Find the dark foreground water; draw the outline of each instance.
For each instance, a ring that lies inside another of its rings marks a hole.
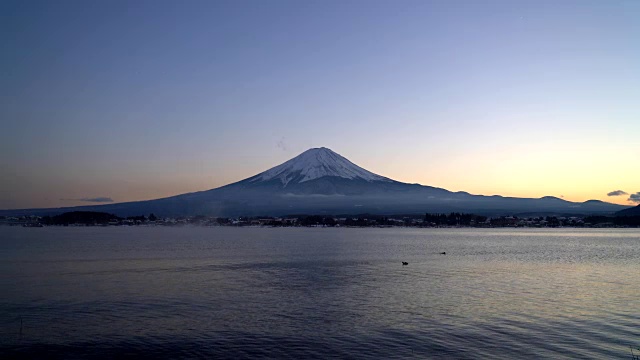
[[[176,228],[0,228],[0,358],[251,358],[404,358],[506,359],[523,358],[631,358],[629,345],[640,346],[640,230],[586,230],[370,229]]]

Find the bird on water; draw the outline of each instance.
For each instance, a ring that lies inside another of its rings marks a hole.
[[[403,265],[408,265],[408,262],[404,262],[403,260],[402,265],[405,266]]]

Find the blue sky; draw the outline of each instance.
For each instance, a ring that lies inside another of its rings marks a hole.
[[[620,189],[631,194],[640,191],[640,140],[640,1],[91,1],[5,1],[0,4],[0,117],[3,129],[0,135],[0,208],[63,206],[87,203],[81,199],[112,198],[115,202],[148,199],[217,187],[259,173],[311,147],[326,146],[373,172],[399,180],[477,193],[529,197],[552,195],[576,201],[594,199],[628,204],[625,196],[609,197],[606,193]]]

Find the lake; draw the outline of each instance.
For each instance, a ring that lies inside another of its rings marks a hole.
[[[631,359],[630,345],[640,348],[640,229],[400,229],[342,228],[56,227],[34,228],[0,227],[0,358],[26,357],[49,358],[288,358],[292,359],[359,358],[551,359],[572,358]]]

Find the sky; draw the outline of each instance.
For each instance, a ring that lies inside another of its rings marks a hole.
[[[558,196],[571,201],[600,200],[628,205],[640,203],[640,0],[491,1],[263,0],[208,1],[55,1],[3,0],[0,7],[0,209],[68,206],[150,199],[209,189],[247,178],[279,164],[312,147],[328,147],[366,169],[392,179],[478,194],[526,197]]]

